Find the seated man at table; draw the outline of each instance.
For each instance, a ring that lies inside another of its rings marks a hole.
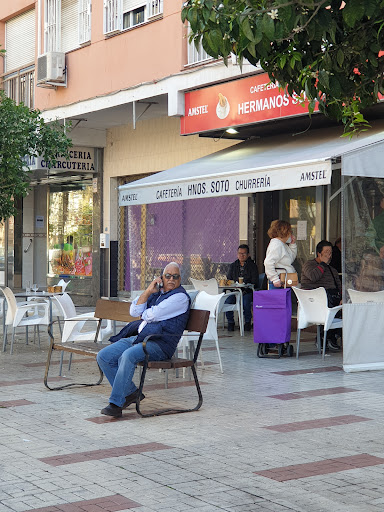
[[[328,307],[333,307],[338,306],[341,302],[342,297],[341,292],[342,288],[340,279],[337,270],[330,265],[332,257],[332,244],[325,240],[323,240],[316,245],[316,258],[305,263],[302,269],[301,278],[301,286],[303,289],[310,290],[321,287],[324,287],[327,293],[328,301]],[[341,349],[336,340],[336,335],[341,334],[338,329],[329,331],[327,338],[327,343],[330,348],[334,350]]]
[[[170,359],[174,353],[188,321],[190,306],[190,297],[181,285],[180,266],[173,262],[166,266],[161,277],[156,277],[142,294],[133,301],[129,312],[133,317],[141,316],[141,320],[130,324],[136,324],[136,332],[129,333],[129,337],[124,337],[104,348],[98,353],[97,360],[99,365],[112,387],[112,391],[109,400],[109,405],[102,409],[101,413],[109,416],[118,417],[122,416],[122,409],[127,407],[132,403],[136,402],[138,395],[138,390],[133,381],[134,372],[137,363],[146,359],[142,344],[145,337],[154,333],[156,337],[149,340],[146,345],[146,349],[149,354],[149,361]],[[140,400],[145,397],[142,393]],[[122,333],[128,329],[124,328]]]
[[[258,268],[255,262],[249,257],[249,247],[245,244],[239,245],[237,253],[238,259],[231,264],[226,278],[235,282],[239,282],[239,278],[243,278],[244,284],[250,284],[258,286],[259,277]],[[252,287],[246,287],[242,290],[243,294],[244,327],[244,331],[250,331],[252,328],[252,314],[253,292]],[[228,324],[228,331],[234,331],[234,313],[230,311],[226,313]],[[236,300],[233,295],[226,300],[226,303],[230,303],[234,304]]]

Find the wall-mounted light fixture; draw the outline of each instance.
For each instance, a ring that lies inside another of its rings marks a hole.
[[[227,132],[225,133],[232,134],[238,134],[239,132],[234,128],[229,128],[225,130]]]

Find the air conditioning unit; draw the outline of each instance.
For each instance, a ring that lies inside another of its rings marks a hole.
[[[38,57],[37,68],[37,83],[45,83],[49,82],[58,83],[65,83],[65,53],[61,52],[48,52]]]

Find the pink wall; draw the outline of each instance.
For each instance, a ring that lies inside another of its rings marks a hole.
[[[180,20],[180,2],[175,0],[167,0],[164,4],[164,11],[163,18],[159,20],[106,39],[103,33],[103,2],[93,2],[92,19],[92,44],[69,53],[65,56],[68,69],[68,87],[55,90],[36,88],[36,107],[43,110],[74,103],[85,99],[103,95],[145,82],[155,82],[163,77],[180,72],[183,67],[183,53],[185,28]]]
[[[0,20],[5,21],[9,18],[11,18],[27,10],[32,9],[36,5],[37,9],[37,0],[10,0],[12,1],[6,0],[2,0],[0,3]],[[0,40],[0,42],[3,46],[3,40]]]

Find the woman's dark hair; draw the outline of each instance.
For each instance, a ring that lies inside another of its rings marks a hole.
[[[290,223],[286,221],[282,220],[275,220],[273,221],[272,221],[269,229],[267,233],[270,238],[275,238],[279,237],[283,238],[287,237],[291,232],[292,234],[292,228]]]

